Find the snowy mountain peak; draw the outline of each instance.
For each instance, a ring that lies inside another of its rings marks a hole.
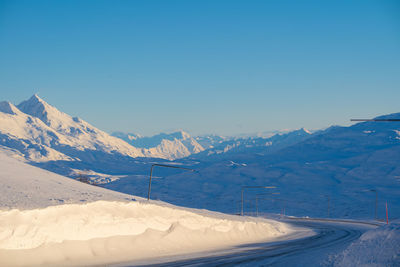
[[[127,133],[117,132],[113,133],[112,135],[121,139],[127,142],[135,147],[140,148],[147,150],[145,154],[151,153],[154,155],[158,155],[158,157],[164,158],[172,160],[173,159],[182,158],[188,156],[192,154],[199,153],[205,149],[193,138],[186,132],[181,130],[176,132],[170,133],[161,133],[153,136],[147,137],[143,137],[139,135],[131,133]]]
[[[182,130],[179,130],[179,131],[171,133],[170,136],[175,138],[178,139],[185,140],[191,138],[190,134],[189,134],[186,132]]]
[[[6,113],[9,114],[14,115],[18,113],[18,109],[11,103],[7,101],[1,101],[0,104],[0,112]]]
[[[39,95],[35,94],[29,99],[20,103],[17,107],[23,112],[39,119],[51,128],[64,135],[72,136],[76,137],[81,135],[90,134],[100,134],[102,135],[101,131],[92,126],[86,122],[77,117],[73,117],[65,113],[60,111],[55,107],[49,104],[38,96]]]
[[[27,100],[23,101],[20,105],[23,103],[25,104],[23,105],[28,105],[28,104],[33,107],[34,106],[42,105],[43,106],[47,105],[51,106],[50,105],[36,94],[34,94]]]
[[[103,157],[143,157],[144,155],[142,151],[117,138],[113,137],[82,120],[76,117],[72,117],[47,103],[36,94],[29,99],[20,103],[17,107],[7,102],[1,102],[0,113],[0,144],[17,150],[30,160],[37,161],[56,160],[61,159],[94,160]]]
[[[312,134],[312,133],[304,128],[300,128],[300,129],[289,132],[288,134],[293,135],[308,135]]]
[[[38,118],[43,121],[46,125],[51,126],[49,127],[60,126],[58,125],[54,125],[55,123],[60,124],[59,120],[58,119],[54,120],[54,118],[59,117],[63,117],[59,115],[67,115],[59,111],[54,107],[49,104],[42,99],[36,94],[35,93],[32,97],[27,100],[20,103],[17,107],[23,112],[30,115]]]
[[[304,128],[301,128],[302,131],[308,134],[312,134],[312,132]]]
[[[36,92],[30,99],[32,99],[32,101],[34,101],[46,103],[43,99],[40,98]]]

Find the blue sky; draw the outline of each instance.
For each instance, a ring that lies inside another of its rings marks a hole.
[[[315,129],[335,124],[348,125],[350,118],[362,118],[400,111],[400,1],[204,1],[0,1],[0,99],[18,103],[35,93],[64,112],[81,118],[106,131],[128,131],[146,135],[183,128],[193,134],[213,133],[227,135],[304,127]]]

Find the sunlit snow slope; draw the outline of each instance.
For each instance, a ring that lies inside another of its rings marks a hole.
[[[183,131],[178,131],[173,133],[167,134],[163,133],[149,137],[143,137],[139,135],[128,133],[116,132],[111,135],[120,138],[135,147],[139,148],[143,148],[145,155],[159,155],[160,158],[169,159],[171,160],[181,158],[204,151],[204,148],[192,137],[187,133]]]
[[[99,159],[105,161],[117,161],[124,157],[132,158],[141,157],[172,159],[184,157],[204,150],[197,142],[186,133],[180,132],[171,135],[160,140],[159,144],[153,147],[136,147],[121,139],[110,135],[77,117],[73,117],[61,111],[46,102],[35,94],[29,99],[16,106],[6,101],[0,102],[0,145],[14,149],[28,160],[35,162],[43,162],[60,160],[69,161],[83,161],[87,163],[95,162]]]
[[[0,193],[0,266],[33,266],[37,265],[52,266],[72,266],[113,263],[125,261],[144,260],[154,257],[189,253],[216,249],[245,243],[272,240],[294,231],[286,225],[270,220],[233,216],[202,210],[186,209],[160,202],[149,202],[136,197],[81,183],[26,164],[8,156],[0,148],[0,181],[2,185]]]
[[[35,161],[64,160],[79,160],[92,161],[99,157],[107,155],[137,157],[145,156],[141,150],[132,146],[120,139],[113,137],[82,120],[76,117],[72,117],[58,110],[54,107],[50,105],[36,95],[34,95],[28,100],[21,103],[18,107],[8,102],[0,102],[0,145],[6,146],[15,149],[25,156],[28,160]]]

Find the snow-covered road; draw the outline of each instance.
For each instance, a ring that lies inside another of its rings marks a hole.
[[[220,251],[212,255],[183,259],[167,260],[163,262],[160,261],[151,265],[129,265],[132,266],[239,266],[327,266],[332,265],[330,261],[332,256],[346,248],[352,242],[357,239],[366,231],[377,227],[378,225],[374,223],[326,220],[306,219],[289,219],[287,222],[299,227],[305,227],[310,228],[316,232],[316,235],[306,237],[293,240],[268,243],[261,243],[242,246],[236,248],[230,251]]]

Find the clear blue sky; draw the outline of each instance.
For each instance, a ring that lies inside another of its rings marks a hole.
[[[292,129],[302,127],[314,129],[336,124],[349,124],[349,118],[367,117],[400,111],[400,1],[349,1],[266,1],[217,1],[98,1],[0,1],[0,99],[18,103],[35,93],[64,112],[81,118],[106,131],[128,131],[147,135],[175,129],[184,129],[193,134],[213,133],[228,135],[278,129]]]

